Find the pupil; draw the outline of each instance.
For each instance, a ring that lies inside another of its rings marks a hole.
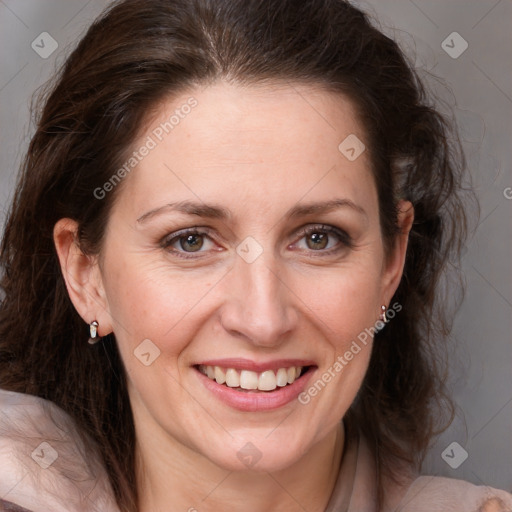
[[[308,244],[309,248],[314,249],[324,249],[327,245],[328,238],[326,234],[324,233],[312,233],[308,239]]]
[[[192,234],[188,235],[180,240],[180,244],[183,250],[189,252],[193,252],[197,251],[201,248],[203,244],[203,240],[201,235]]]

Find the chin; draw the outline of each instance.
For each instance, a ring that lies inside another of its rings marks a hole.
[[[287,468],[298,462],[304,453],[303,445],[299,446],[277,436],[272,440],[261,437],[245,435],[243,440],[239,437],[232,439],[230,444],[224,444],[224,448],[221,453],[204,454],[215,464],[228,471],[239,472],[273,472],[282,470]],[[264,435],[268,436],[268,432]]]

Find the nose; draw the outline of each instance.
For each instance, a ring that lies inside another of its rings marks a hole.
[[[294,303],[294,295],[286,281],[284,270],[271,258],[265,257],[263,253],[255,262],[248,263],[239,257],[224,283],[227,298],[220,310],[220,321],[223,328],[233,336],[246,339],[254,345],[271,348],[280,345],[295,328],[297,324],[298,316]]]

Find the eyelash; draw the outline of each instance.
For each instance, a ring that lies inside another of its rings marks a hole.
[[[338,239],[339,243],[335,246],[329,249],[323,250],[310,250],[311,253],[317,253],[316,256],[327,255],[340,251],[343,247],[348,248],[353,248],[353,242],[349,234],[342,230],[333,226],[322,224],[315,225],[311,225],[301,229],[296,235],[300,237],[299,241],[305,237],[314,233],[320,233],[330,235],[335,235]]]
[[[176,256],[185,259],[196,259],[202,256],[193,256],[194,252],[189,253],[171,248],[172,244],[187,236],[192,235],[197,235],[202,236],[206,235],[212,238],[211,236],[212,230],[205,228],[201,228],[201,230],[197,228],[189,228],[180,231],[164,238],[161,243],[162,248],[166,250]]]
[[[311,234],[316,233],[334,235],[338,238],[339,242],[336,246],[326,250],[314,250],[310,249],[309,252],[316,253],[315,256],[330,255],[341,250],[343,247],[348,248],[353,248],[353,243],[351,237],[344,231],[333,226],[322,224],[317,224],[301,229],[297,234],[299,237],[298,241]],[[190,235],[207,236],[212,240],[212,231],[208,228],[187,228],[164,238],[161,242],[162,248],[167,250],[178,257],[186,259],[196,259],[203,256],[194,256],[194,252],[189,253],[171,248],[174,243],[185,237]],[[203,251],[197,251],[199,254]]]

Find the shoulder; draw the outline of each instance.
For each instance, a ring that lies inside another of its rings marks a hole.
[[[0,510],[27,510],[35,512],[51,510],[55,512],[84,512],[96,510],[117,512],[106,473],[97,457],[88,452],[81,439],[72,418],[54,404],[38,397],[0,389],[0,474],[0,495],[5,501],[0,503]],[[14,503],[19,507],[13,509]]]
[[[430,512],[435,511],[452,512],[512,512],[512,494],[505,491],[486,486],[477,486],[466,481],[449,478],[428,476],[420,476],[413,481],[401,501],[399,510],[406,512]]]
[[[449,478],[430,476],[421,476],[409,469],[405,468],[399,480],[384,478],[384,487],[385,493],[383,506],[380,510],[390,512],[512,512],[512,493],[486,486],[478,486],[466,481]],[[361,436],[357,459],[356,481],[354,487],[350,510],[357,511],[373,512],[377,510],[377,474],[375,456],[364,436]]]

